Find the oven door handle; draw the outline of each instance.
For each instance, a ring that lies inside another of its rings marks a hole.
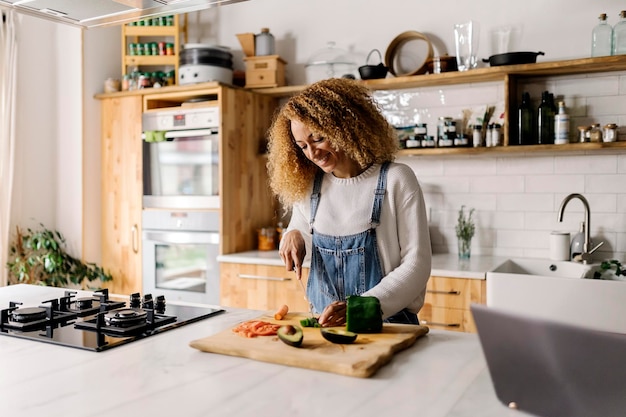
[[[143,239],[152,242],[168,244],[219,244],[219,232],[195,232],[173,231],[147,231],[143,230]]]
[[[171,139],[185,137],[208,136],[213,135],[218,133],[217,129],[207,128],[209,129],[201,129],[181,130],[165,131],[165,139]],[[142,139],[146,140],[145,139],[145,133],[142,133]]]

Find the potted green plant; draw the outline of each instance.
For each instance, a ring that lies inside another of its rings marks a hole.
[[[593,278],[596,279],[613,280],[626,281],[626,269],[624,269],[620,261],[614,259],[601,262],[599,269],[594,272]]]
[[[18,227],[14,240],[10,247],[9,259],[7,263],[9,284],[21,283],[62,287],[66,287],[72,284],[79,285],[83,288],[89,288],[89,283],[101,283],[113,280],[112,276],[104,271],[101,267],[93,263],[85,263],[66,252],[66,240],[59,231],[46,229],[42,223],[40,231],[28,228],[25,233]]]
[[[458,253],[459,259],[469,259],[471,254],[471,241],[475,232],[475,226],[473,218],[474,208],[471,208],[467,214],[465,212],[465,206],[463,205],[459,211],[458,215],[457,224],[455,228],[458,241]]]

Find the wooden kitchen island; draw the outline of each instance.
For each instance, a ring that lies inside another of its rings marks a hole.
[[[127,416],[286,416],[332,416],[509,417],[528,415],[510,410],[498,402],[491,383],[477,335],[433,329],[408,349],[400,352],[371,378],[357,378],[261,362],[236,357],[201,352],[188,346],[190,341],[217,333],[259,315],[259,311],[227,308],[225,313],[103,352],[94,352],[0,335],[0,400],[2,415],[59,417],[70,415],[85,417],[122,415]],[[15,285],[0,288],[0,308],[7,308],[9,302],[24,297],[27,286],[31,298],[33,286]],[[36,286],[36,299],[50,299],[63,295],[63,290]]]

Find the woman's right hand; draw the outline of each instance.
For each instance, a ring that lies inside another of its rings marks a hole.
[[[282,236],[279,252],[281,258],[285,264],[287,270],[295,270],[297,278],[300,280],[302,276],[302,265],[306,252],[305,242],[300,231],[298,230],[293,230]]]

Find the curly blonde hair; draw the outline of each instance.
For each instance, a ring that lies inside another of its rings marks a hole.
[[[369,89],[359,81],[342,78],[333,78],[314,83],[295,96],[291,97],[277,113],[269,130],[268,157],[267,165],[271,189],[286,208],[303,199],[310,188],[316,173],[320,168],[307,158],[297,145],[291,131],[291,120],[297,120],[302,123],[314,134],[325,138],[335,150],[341,150],[351,159],[357,162],[363,170],[373,164],[393,161],[399,147],[396,132],[382,114]]]

